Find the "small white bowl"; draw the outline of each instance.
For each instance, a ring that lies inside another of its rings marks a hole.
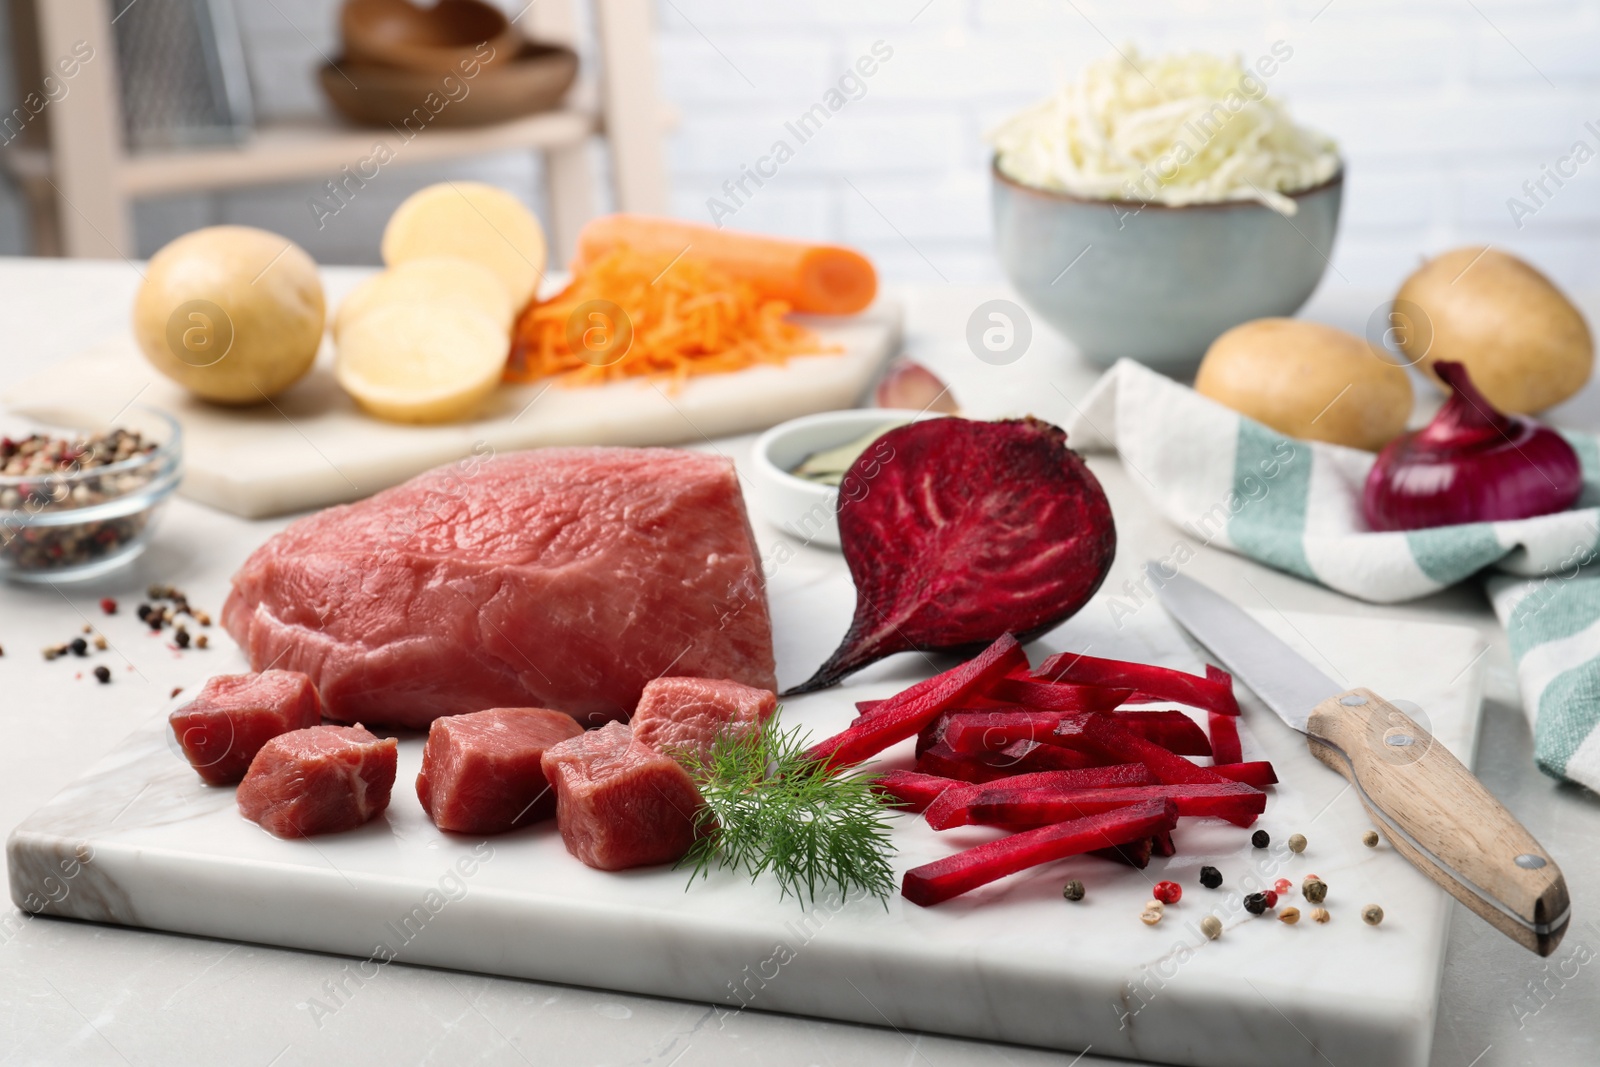
[[[794,419],[767,430],[755,443],[752,454],[751,503],[759,517],[806,545],[840,548],[837,518],[838,488],[816,483],[790,472],[809,455],[857,440],[876,427],[887,429],[926,418],[941,417],[940,413],[911,410],[872,408],[823,412]]]

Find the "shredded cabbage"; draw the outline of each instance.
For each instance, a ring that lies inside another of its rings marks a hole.
[[[1286,194],[1310,188],[1332,177],[1340,167],[1336,144],[1326,136],[1293,123],[1283,106],[1268,97],[1265,80],[1246,69],[1237,55],[1230,59],[1202,53],[1170,54],[1146,60],[1131,48],[1096,61],[1056,94],[1003,123],[991,136],[1002,172],[1021,183],[1083,197],[1178,205],[1254,199],[1288,216],[1298,207]]]

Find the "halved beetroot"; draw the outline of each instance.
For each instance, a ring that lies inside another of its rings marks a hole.
[[[1148,839],[1156,833],[1169,832],[1176,826],[1178,816],[1175,803],[1164,799],[1006,836],[908,871],[902,881],[902,895],[915,904],[929,907],[1005,876],[1058,859],[1116,845]]]
[[[894,653],[911,650],[970,651],[1009,633],[1026,642],[1076,613],[1100,586],[1114,558],[1116,538],[1111,508],[1100,485],[1058,427],[1036,419],[984,422],[948,417],[915,422],[889,431],[850,468],[841,496],[838,517],[842,550],[858,592],[855,615],[841,645],[809,680],[789,692],[804,693],[829,687],[854,671]]]

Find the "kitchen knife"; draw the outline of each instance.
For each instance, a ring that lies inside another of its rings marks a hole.
[[[1368,688],[1349,689],[1329,678],[1243,610],[1208,587],[1186,576],[1169,574],[1153,561],[1145,566],[1164,608],[1288,725],[1306,735],[1311,753],[1350,781],[1367,810],[1395,850],[1481,917],[1527,948],[1547,957],[1561,941],[1570,917],[1569,893],[1558,865],[1513,815],[1450,753],[1402,711]]]

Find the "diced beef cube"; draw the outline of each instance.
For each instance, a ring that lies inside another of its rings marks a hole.
[[[557,802],[540,764],[546,750],[583,732],[581,727],[566,713],[541,708],[502,708],[435,719],[431,724],[416,789],[422,806],[441,830],[479,834],[498,833],[555,815]]]
[[[220,785],[240,782],[262,745],[282,733],[319,725],[322,715],[322,704],[310,678],[301,672],[273,669],[257,673],[215,676],[207,681],[196,698],[172,713],[168,720],[185,757],[207,784]]]
[[[630,722],[634,738],[668,755],[691,751],[704,755],[720,733],[749,734],[772,715],[776,707],[776,695],[770,690],[756,688],[733,681],[685,677],[657,678],[646,684],[639,704]]]
[[[258,752],[239,787],[237,797],[240,812],[278,837],[292,838],[344,831],[360,826],[386,809],[397,773],[397,742],[392,738],[380,739],[358,724],[352,727],[318,726],[286,733],[269,740]]]
[[[544,753],[543,772],[556,791],[558,825],[568,851],[587,865],[604,870],[617,870],[676,861],[686,853],[695,838],[695,822],[703,801],[687,772],[674,760],[635,739],[627,725],[612,723],[563,742]]]

